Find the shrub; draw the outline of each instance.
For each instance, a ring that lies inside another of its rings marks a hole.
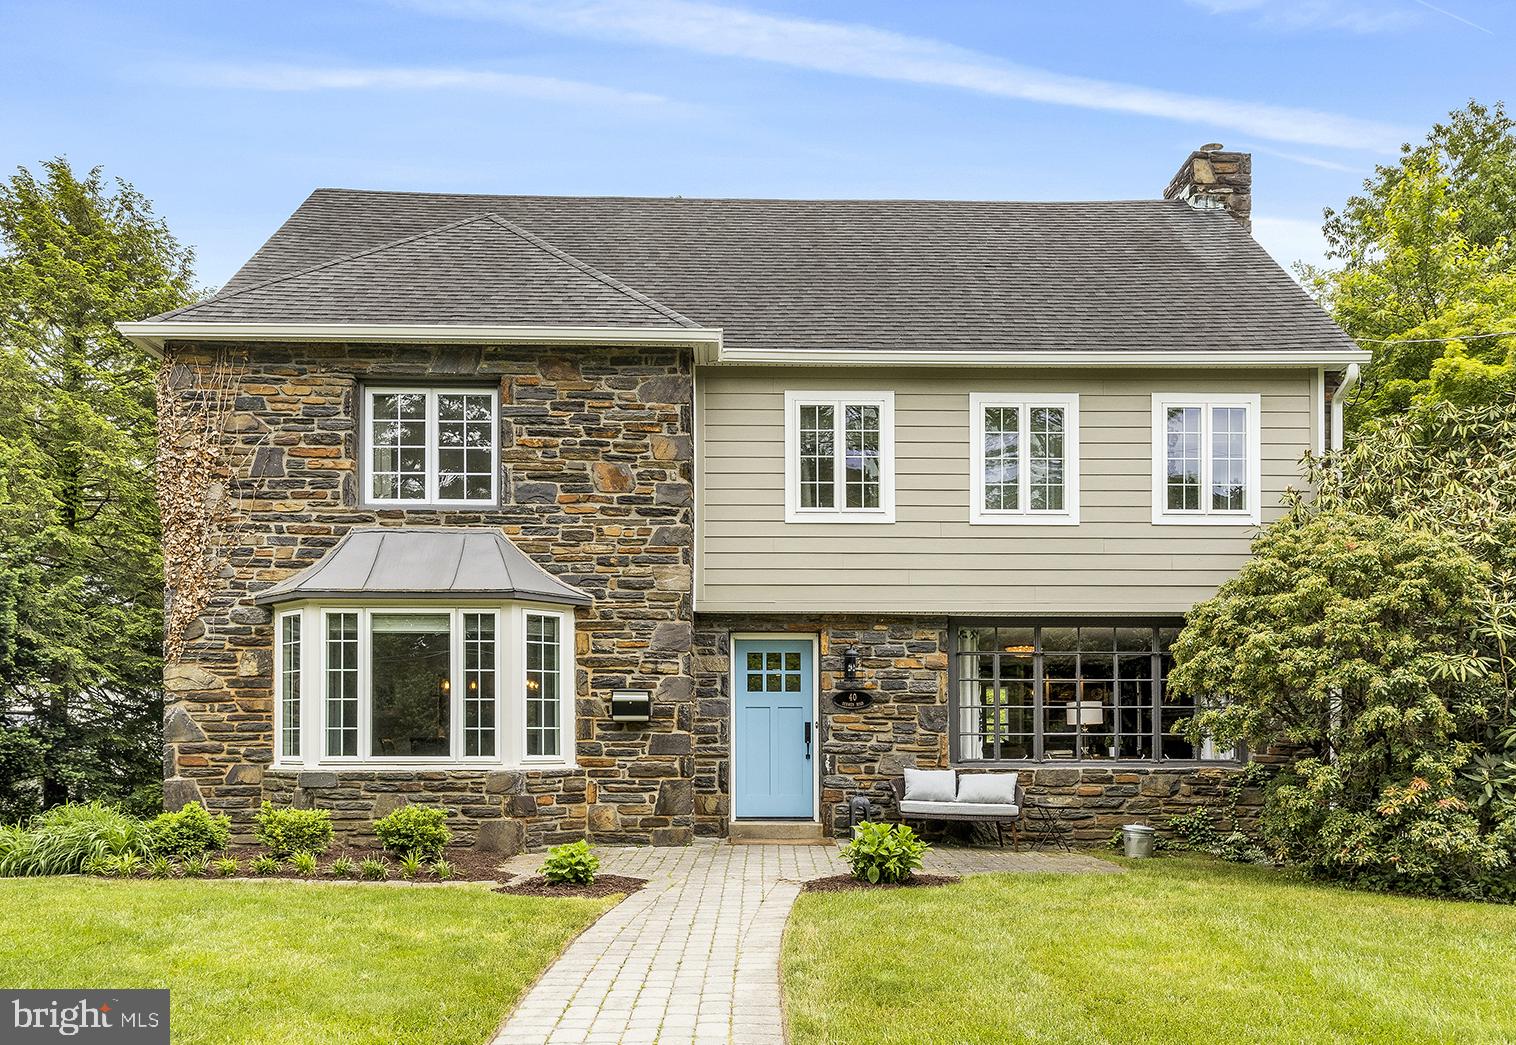
[[[286,858],[297,852],[323,853],[331,846],[333,835],[329,811],[316,809],[275,808],[270,802],[264,801],[256,817],[255,838],[275,858]]]
[[[212,815],[197,802],[190,802],[176,812],[165,812],[158,815],[150,824],[153,851],[163,855],[182,858],[196,856],[212,850],[225,849],[230,839],[230,822],[227,816],[220,814]]]
[[[543,876],[550,882],[556,884],[589,884],[593,882],[599,869],[599,859],[591,852],[587,842],[582,840],[552,848],[541,869]]]
[[[921,864],[924,856],[930,847],[907,825],[864,822],[858,825],[857,835],[840,853],[849,864],[854,877],[873,884],[902,882],[909,878]]]
[[[349,857],[343,856],[333,861],[328,872],[334,877],[351,879],[359,877],[360,869],[357,863]]]
[[[142,821],[103,803],[69,804],[55,807],[34,818],[28,830],[8,829],[0,839],[0,874],[11,876],[72,874],[80,872],[94,858],[114,859],[129,854],[141,859],[153,852],[150,832]]]
[[[168,856],[156,855],[147,860],[147,872],[150,877],[161,879],[173,877],[174,867]]]
[[[432,865],[431,870],[435,877],[439,880],[445,881],[453,878],[456,872],[452,864],[444,859],[437,859]]]
[[[359,865],[362,879],[383,881],[388,879],[389,873],[388,865],[382,860],[374,858],[364,858]]]
[[[307,877],[313,876],[317,870],[317,857],[314,853],[302,851],[293,854],[289,861],[293,869],[302,876]]]
[[[406,804],[374,823],[375,834],[385,850],[400,858],[414,854],[427,859],[437,859],[452,836],[444,822],[448,815],[445,810]]]
[[[259,876],[269,876],[279,873],[279,861],[272,856],[265,854],[253,859],[250,866],[252,873]]]
[[[214,865],[216,873],[221,877],[227,878],[236,876],[240,869],[239,863],[237,859],[232,857],[224,857],[216,860]]]

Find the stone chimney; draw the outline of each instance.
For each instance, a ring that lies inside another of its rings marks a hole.
[[[1165,200],[1183,200],[1196,209],[1226,209],[1251,233],[1251,155],[1245,152],[1225,151],[1220,144],[1212,143],[1192,152],[1169,183],[1163,194]]]

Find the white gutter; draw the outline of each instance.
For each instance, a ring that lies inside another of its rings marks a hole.
[[[723,345],[701,345],[697,350],[697,362],[709,365],[869,366],[976,367],[1143,367],[1175,365],[1235,368],[1284,366],[1335,367],[1369,361],[1371,353],[1357,349],[1333,349],[1317,351],[1131,350],[864,350],[785,348],[734,348]]]
[[[1344,413],[1346,397],[1357,384],[1360,378],[1360,368],[1357,362],[1349,364],[1346,369],[1341,382],[1333,395],[1331,407],[1331,437],[1330,446],[1332,450],[1341,450],[1344,444]]]
[[[486,344],[643,345],[720,348],[723,332],[718,328],[651,327],[643,328],[570,326],[312,323],[269,323],[144,321],[116,323],[116,329],[124,336],[160,359],[167,341],[249,341]]]

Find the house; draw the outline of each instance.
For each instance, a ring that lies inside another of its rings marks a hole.
[[[571,198],[316,190],[215,297],[121,330],[162,357],[164,509],[170,603],[165,769],[169,804],[198,799],[245,824],[260,800],[328,807],[347,832],[407,800],[447,805],[460,840],[506,851],[572,839],[667,844],[739,830],[843,831],[854,796],[893,816],[892,780],[907,764],[1013,768],[1086,839],[1134,816],[1187,808],[1239,765],[1235,753],[1187,742],[1172,726],[1194,709],[1164,690],[1169,645],[1186,611],[1237,570],[1307,453],[1327,446],[1333,390],[1367,358],[1249,236],[1250,157],[1211,145],[1191,155],[1159,200],[1068,203]]]

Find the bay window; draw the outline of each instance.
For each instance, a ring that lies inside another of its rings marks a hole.
[[[786,518],[788,522],[894,522],[894,392],[797,392],[786,392]]]
[[[1197,703],[1173,694],[1165,683],[1178,626],[1120,623],[1111,625],[975,622],[957,622],[952,629],[954,649],[951,678],[954,701],[951,729],[954,762],[1045,761],[1151,761],[1233,759],[1236,753],[1217,749],[1209,741],[1195,745],[1180,732],[1179,724],[1197,714]]]
[[[969,521],[978,524],[1077,524],[1079,516],[1078,395],[1066,394],[975,393],[970,395],[972,442],[973,496]]]
[[[1157,393],[1153,394],[1153,523],[1162,524],[1248,525],[1260,522],[1261,475],[1260,396]]]
[[[279,614],[277,630],[276,764],[502,765],[528,762],[569,763],[572,750],[572,612],[517,604],[453,607],[430,605],[309,605]]]

